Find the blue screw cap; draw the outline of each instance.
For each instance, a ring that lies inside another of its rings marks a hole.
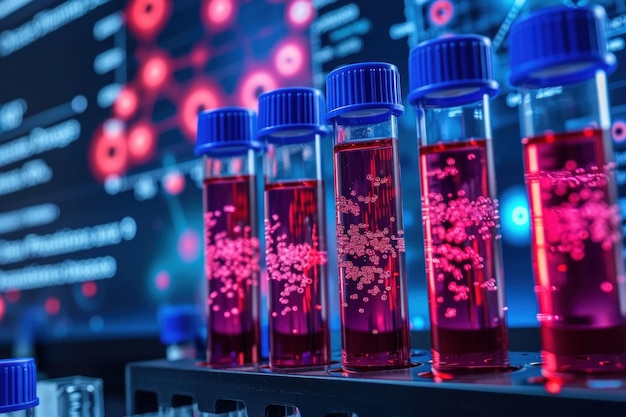
[[[390,113],[399,116],[404,112],[401,96],[400,75],[397,67],[392,64],[380,62],[367,62],[342,66],[332,71],[328,74],[326,83],[328,112],[325,120],[331,124],[337,118],[347,119],[358,118],[362,120],[377,119]]]
[[[252,110],[240,107],[225,107],[221,108],[202,112],[198,115],[198,122],[197,139],[195,149],[196,155],[206,155],[229,156],[246,153],[250,149],[259,150],[263,149],[263,143],[255,139],[256,127],[256,113]]]
[[[499,90],[499,86],[494,76],[493,63],[493,50],[491,42],[488,38],[478,35],[459,35],[439,38],[427,41],[411,49],[409,60],[409,69],[410,93],[408,97],[410,103],[414,105],[420,104],[430,106],[450,107],[475,102],[483,98],[485,94],[491,97],[495,96]]]
[[[23,410],[35,407],[40,403],[36,393],[37,377],[36,366],[33,358],[16,358],[0,360],[0,414],[15,411]]]
[[[606,29],[606,12],[601,6],[595,5],[586,7],[577,7],[557,6],[545,8],[529,14],[513,24],[510,31],[509,48],[511,73],[509,81],[514,87],[522,86],[540,88],[579,82],[594,77],[597,70],[612,71],[616,68],[616,57],[607,50]]]
[[[324,121],[325,111],[325,101],[322,93],[318,89],[300,87],[278,89],[264,93],[259,96],[258,123],[257,139],[262,140],[267,140],[274,143],[295,143],[307,141],[313,138],[315,134],[326,135],[330,130]]]

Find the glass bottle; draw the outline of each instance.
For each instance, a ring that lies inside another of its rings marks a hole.
[[[334,165],[338,263],[341,305],[340,309],[342,336],[342,365],[345,370],[356,371],[407,367],[410,363],[410,340],[407,303],[405,245],[402,211],[397,117],[403,113],[399,73],[396,66],[386,63],[368,62],[339,67],[327,75],[328,122],[332,124],[334,133]]]
[[[39,403],[39,399],[37,396],[37,374],[35,362],[33,358],[0,359],[0,395],[0,414],[4,417],[35,417],[35,408]]]
[[[493,53],[490,39],[477,35],[459,35],[427,41],[411,49],[409,62],[411,87],[409,101],[416,106],[422,211],[430,317],[433,362],[432,369],[435,374],[495,371],[508,369],[508,345],[504,299],[503,272],[493,153],[491,143],[489,100],[500,90],[493,73]]]
[[[260,350],[259,303],[260,247],[258,221],[258,159],[264,145],[255,139],[256,129],[256,113],[248,108],[228,107],[199,113],[196,154],[202,155],[204,171],[203,196],[205,263],[207,286],[207,364],[214,366],[240,366],[258,362]]]
[[[539,10],[522,18],[512,26],[510,36],[511,84],[520,90],[520,117],[526,186],[530,204],[532,249],[536,296],[538,300],[544,376],[561,376],[588,374],[622,373],[626,371],[625,292],[620,211],[616,201],[617,196],[610,130],[610,119],[606,80],[607,73],[615,69],[615,56],[607,51],[605,28],[605,12],[600,6],[578,7],[557,6]]]
[[[265,154],[265,228],[266,260],[269,286],[268,295],[270,342],[269,367],[277,368],[327,365],[330,361],[330,343],[328,327],[327,260],[324,186],[322,178],[321,155],[321,142],[329,130],[324,121],[325,104],[322,92],[309,88],[294,87],[275,90],[259,95],[258,126],[258,138],[264,141],[267,147]]]

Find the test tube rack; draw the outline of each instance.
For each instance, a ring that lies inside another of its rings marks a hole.
[[[293,372],[278,372],[270,370],[266,363],[254,368],[224,369],[212,369],[192,361],[171,361],[161,360],[132,363],[126,367],[126,410],[128,415],[150,411],[160,405],[171,406],[173,398],[189,398],[205,413],[218,413],[230,409],[223,405],[229,403],[244,404],[249,417],[286,417],[295,411],[303,417],[408,417],[460,415],[464,416],[551,417],[558,415],[626,415],[626,380],[612,379],[579,381],[562,385],[553,381],[548,383],[541,377],[539,353],[511,352],[511,371],[492,375],[467,376],[447,381],[435,381],[430,372],[430,353],[426,351],[413,351],[411,368],[399,370],[352,373],[343,372],[339,363],[320,369],[303,369]],[[157,404],[144,404],[147,397],[156,398]]]

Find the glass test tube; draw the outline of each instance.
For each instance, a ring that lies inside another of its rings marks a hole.
[[[256,133],[256,113],[245,108],[229,107],[203,112],[199,115],[196,154],[203,155],[204,173],[203,196],[205,254],[205,270],[207,282],[207,364],[214,366],[234,366],[257,363],[260,354],[259,305],[260,245],[258,232],[257,159],[264,145],[253,138]]]
[[[542,343],[543,373],[547,376],[565,376],[579,374],[624,373],[626,369],[625,296],[620,210],[616,203],[617,199],[606,82],[606,72],[615,69],[615,57],[606,50],[605,11],[599,6],[569,8],[561,5],[536,11],[516,22],[510,32],[511,84],[520,89],[520,116],[526,185],[530,204],[533,264]]]
[[[322,139],[329,131],[323,120],[325,108],[323,96],[318,90],[297,87],[280,89],[262,94],[259,98],[259,139],[265,141],[267,148],[265,155],[265,227],[266,259],[269,286],[268,295],[270,342],[269,367],[276,368],[324,365],[330,363],[330,343],[328,327],[327,278],[327,259],[324,193],[320,156]]]
[[[400,80],[397,68],[392,64],[371,62],[344,66],[331,71],[327,77],[328,122],[332,123],[334,132],[334,154],[337,244],[341,306],[342,350],[343,369],[356,371],[407,367],[410,363],[410,341],[406,285],[405,244],[402,212],[397,118],[404,110],[401,103]]]
[[[0,415],[10,417],[35,417],[35,408],[39,403],[39,399],[37,396],[37,372],[35,362],[33,358],[14,358],[10,359],[0,359]]]
[[[493,50],[488,38],[475,35],[464,35],[436,39],[422,43],[411,50],[410,59],[411,103],[416,106],[422,207],[431,328],[433,371],[437,374],[508,370],[508,342],[505,316],[502,259],[489,108],[489,98],[496,95],[499,89],[493,73]]]

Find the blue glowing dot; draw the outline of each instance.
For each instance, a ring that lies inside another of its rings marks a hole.
[[[520,205],[513,208],[511,212],[511,219],[513,223],[517,226],[524,226],[528,225],[529,221],[529,214],[527,206]]]
[[[500,208],[502,235],[505,242],[512,245],[519,246],[525,246],[529,244],[530,238],[530,218],[528,202],[525,190],[523,186],[515,186],[506,190],[502,195],[500,199]]]

